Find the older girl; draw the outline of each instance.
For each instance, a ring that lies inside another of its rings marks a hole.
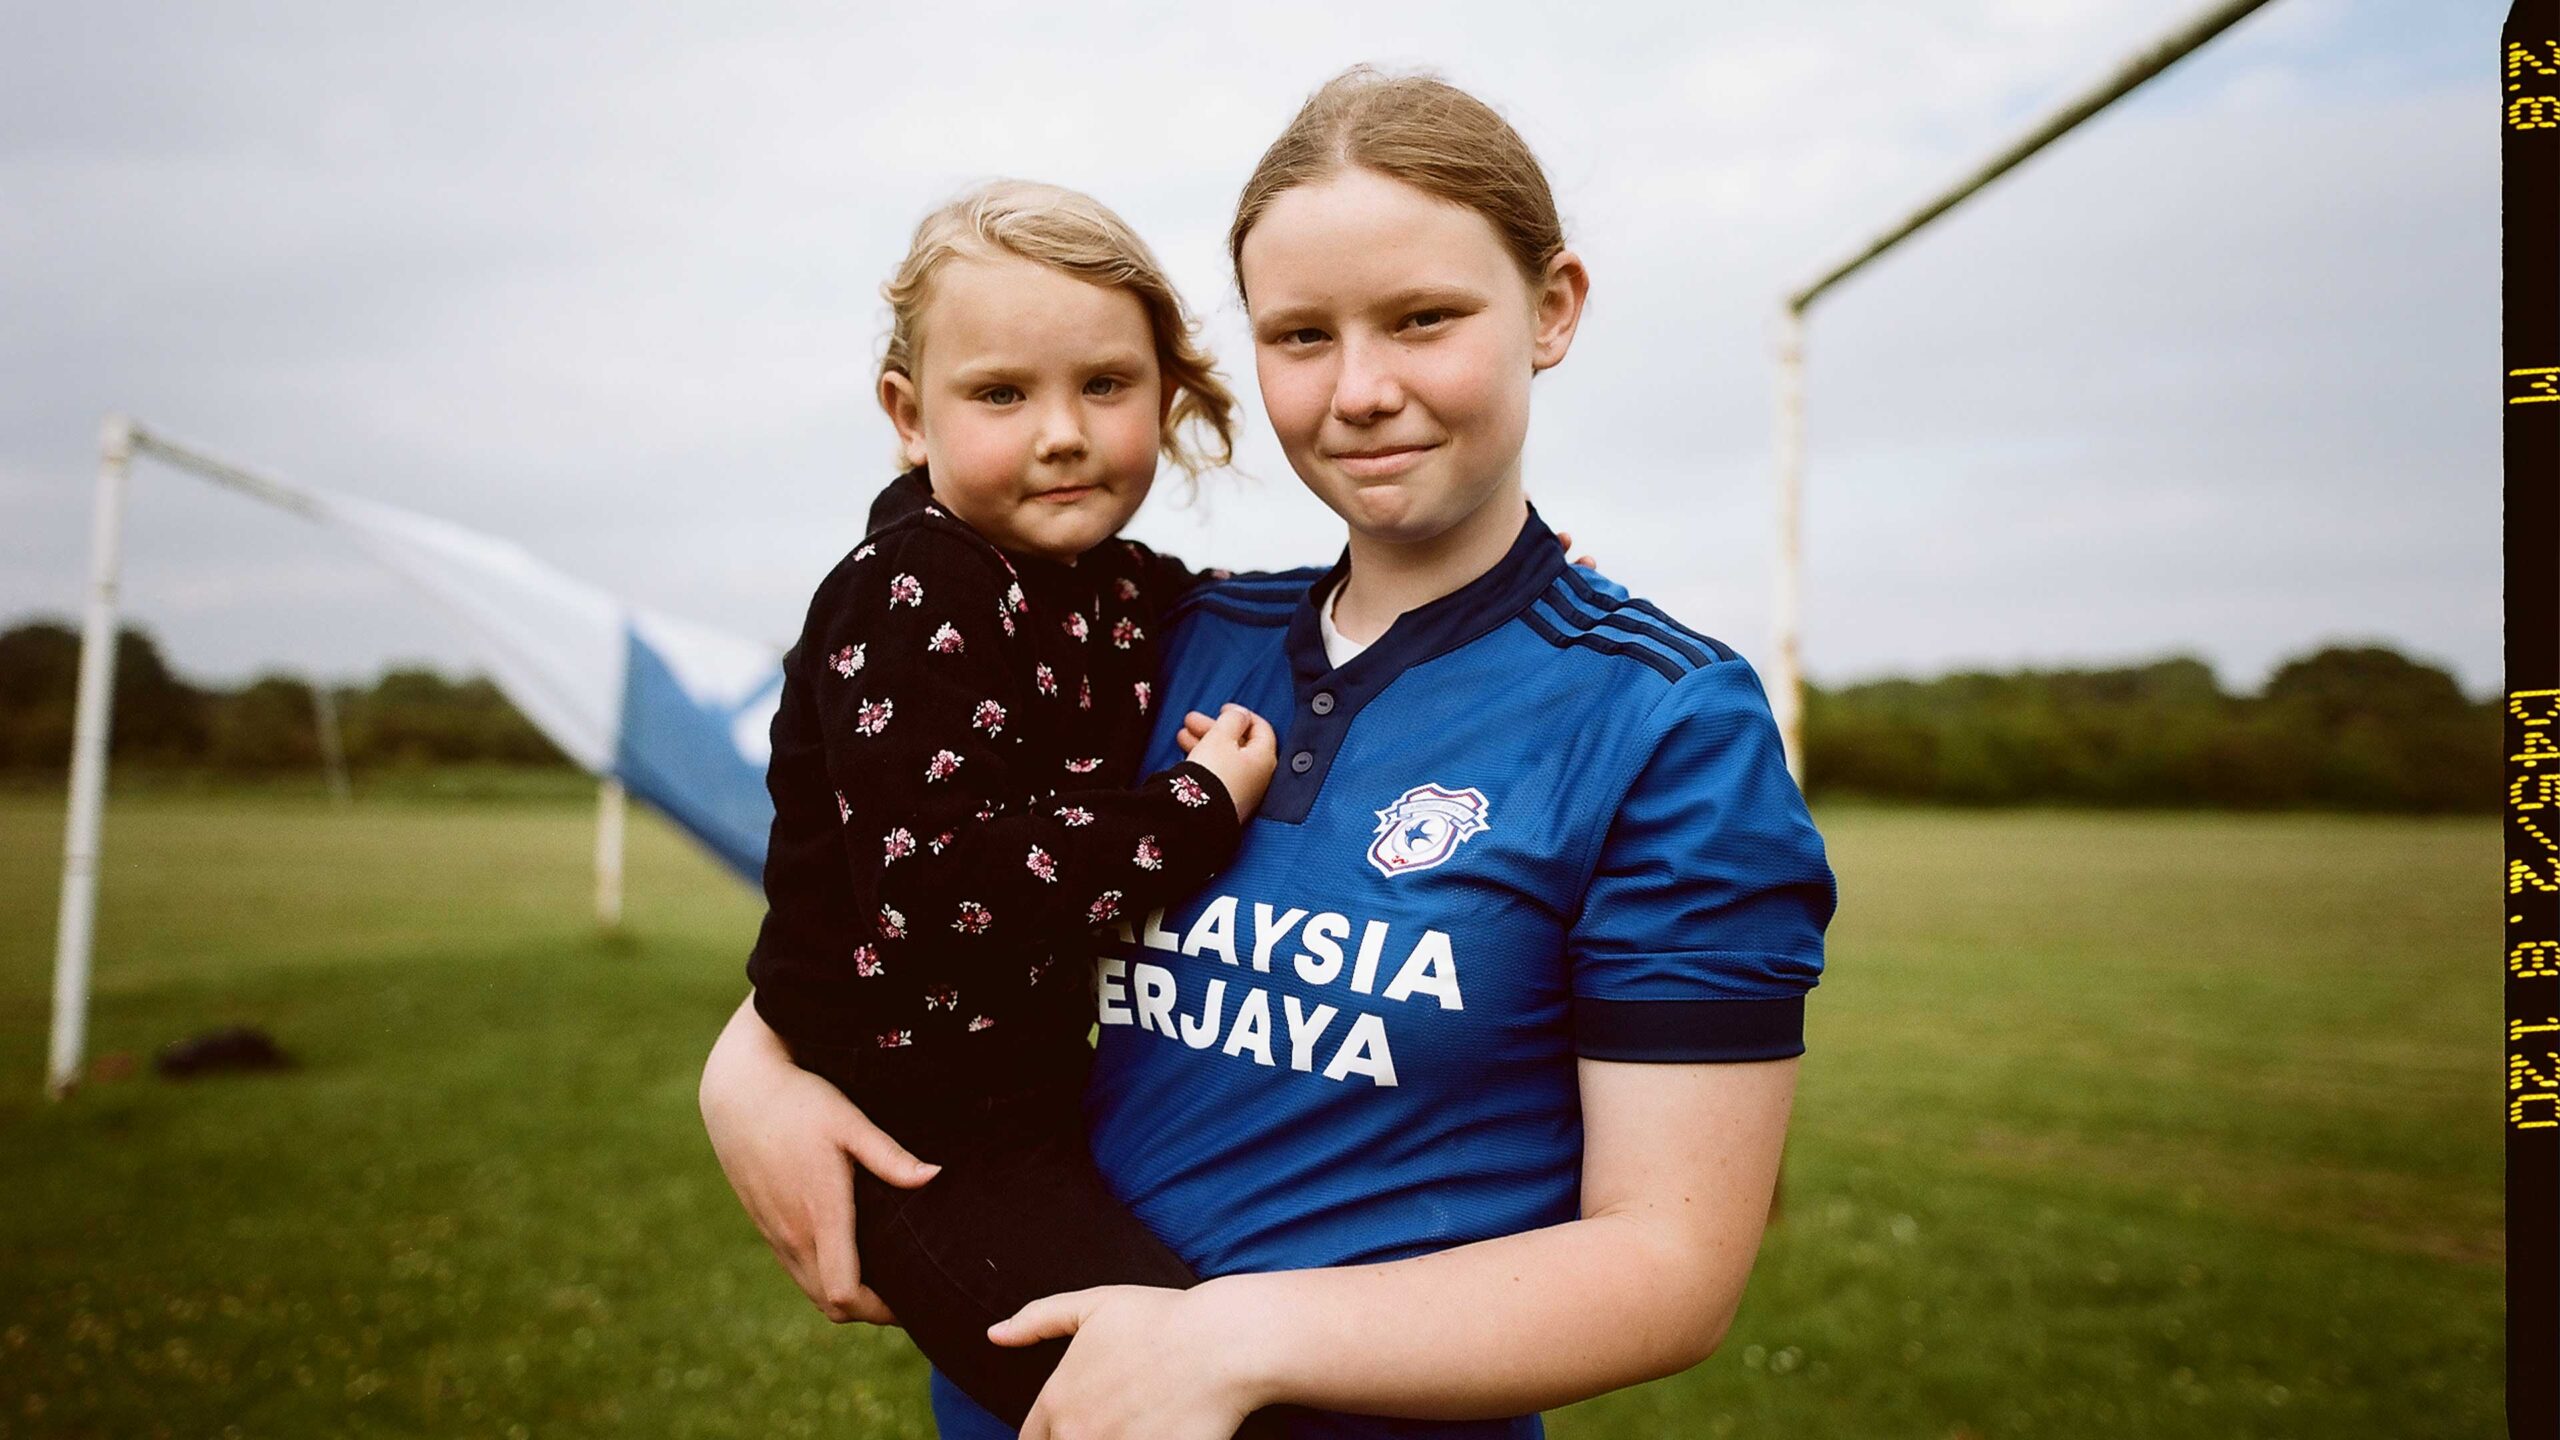
[[[1105,938],[1100,977],[1101,1042],[1087,1104],[1096,1160],[1116,1194],[1210,1281],[1192,1290],[1111,1287],[1048,1297],[995,1329],[1007,1344],[1074,1335],[1022,1435],[1216,1437],[1265,1404],[1309,1405],[1297,1434],[1536,1435],[1535,1411],[1683,1369],[1714,1350],[1736,1310],[1767,1213],[1834,884],[1753,673],[1732,651],[1565,564],[1521,488],[1532,376],[1566,358],[1588,289],[1534,157],[1492,110],[1442,82],[1351,71],[1314,94],[1247,182],[1230,237],[1267,411],[1294,470],[1348,526],[1347,550],[1328,571],[1240,579],[1199,591],[1174,618],[1162,688],[1171,713],[1233,697],[1273,718],[1281,765],[1231,867],[1202,892]],[[801,1117],[754,1138],[740,1196],[835,1314],[874,1319],[841,1251],[842,1153],[896,1181],[917,1163],[840,1106],[805,1090]],[[705,1070],[704,1110],[715,1134],[743,1134],[738,1097],[771,1084],[780,1058],[744,1011]],[[945,1435],[1003,1434],[946,1389],[936,1393]],[[1148,762],[1172,758],[1210,722],[1161,724]]]

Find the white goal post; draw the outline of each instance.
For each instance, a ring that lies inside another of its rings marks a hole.
[[[115,643],[123,568],[124,497],[137,455],[157,460],[311,520],[354,520],[358,503],[281,483],[152,433],[123,415],[108,415],[97,439],[97,493],[90,517],[90,584],[79,630],[79,679],[72,717],[72,781],[61,841],[61,900],[54,924],[54,1011],[46,1054],[46,1094],[60,1100],[80,1083],[90,1024],[90,971],[97,927],[97,870],[115,697]],[[613,739],[582,735],[559,705],[535,705],[535,722],[596,777],[596,925],[609,931],[622,926],[622,840],[625,836],[625,785],[614,771]],[[314,692],[334,803],[346,803],[346,763],[338,751],[334,703],[318,699]],[[772,657],[719,635],[693,634],[690,638],[737,674],[752,674]],[[525,676],[516,676],[508,695],[525,706]],[[628,623],[619,607],[613,607],[612,626]],[[486,623],[486,615],[462,614],[467,623]],[[672,624],[646,617],[639,623]]]
[[[1775,452],[1778,484],[1771,699],[1789,770],[1801,786],[1804,776],[1802,724],[1804,696],[1801,656],[1801,493],[1805,454],[1803,361],[1809,308],[1823,294],[2072,129],[2263,6],[2268,0],[2221,0],[2133,54],[1922,205],[1810,281],[1782,297],[1776,345],[1778,372]]]

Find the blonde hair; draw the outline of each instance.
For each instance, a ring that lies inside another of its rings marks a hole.
[[[908,254],[881,290],[893,317],[879,371],[913,376],[919,341],[919,320],[938,270],[953,257],[1008,255],[1040,263],[1086,282],[1129,291],[1146,309],[1163,383],[1173,397],[1160,426],[1159,451],[1194,481],[1202,471],[1232,463],[1235,400],[1196,338],[1198,327],[1149,248],[1119,216],[1093,197],[1062,186],[1004,178],[980,185],[931,212],[917,225]],[[1196,426],[1206,438],[1197,443],[1184,432]]]
[[[1297,114],[1264,154],[1241,192],[1228,243],[1239,295],[1245,292],[1240,258],[1245,237],[1280,194],[1354,168],[1365,169],[1480,213],[1495,230],[1532,287],[1542,282],[1547,265],[1565,246],[1563,228],[1545,172],[1518,132],[1485,102],[1427,72],[1391,76],[1359,64],[1336,76],[1308,97]]]

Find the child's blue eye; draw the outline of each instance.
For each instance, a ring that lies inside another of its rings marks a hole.
[[[1105,396],[1118,393],[1127,388],[1126,383],[1116,377],[1097,377],[1087,383],[1087,391],[1098,396]]]
[[[1022,393],[1015,387],[1008,385],[991,386],[981,393],[979,398],[988,403],[1000,406],[1013,404],[1023,398]]]

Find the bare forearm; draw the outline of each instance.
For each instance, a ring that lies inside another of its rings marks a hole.
[[[1759,1234],[1720,1238],[1711,1244],[1745,1246],[1740,1256],[1697,1254],[1699,1240],[1651,1216],[1612,1213],[1388,1264],[1226,1277],[1201,1288],[1223,1334],[1232,1334],[1256,1404],[1295,1403],[1330,1409],[1434,1419],[1485,1418],[1530,1413],[1676,1372],[1704,1358],[1723,1337]]]
[[[732,1068],[760,1061],[790,1061],[787,1048],[756,1011],[752,990],[729,1018],[708,1057],[698,1095],[699,1102],[707,1109],[722,1092],[720,1087]]]
[[[1292,1402],[1334,1409],[1429,1418],[1475,1418],[1528,1413],[1674,1373],[1705,1358],[1724,1339],[1761,1243],[1792,1098],[1796,1060],[1672,1066],[1581,1061],[1586,1147],[1582,1219],[1384,1265],[1238,1276],[1201,1286],[1240,1343],[1246,1386],[1261,1404]]]
[[[1425,1419],[1487,1418],[1529,1413],[1675,1372],[1701,1360],[1723,1340],[1760,1245],[1792,1097],[1796,1061],[1670,1063],[1578,1061],[1584,1120],[1583,1219],[1388,1264],[1224,1276],[1183,1292],[1113,1285],[1041,1298],[993,1329],[1006,1345],[1074,1335],[1025,1432],[1068,1419],[1086,1433],[1227,1433],[1250,1411],[1276,1404]],[[1155,1430],[1124,1430],[1145,1417]]]

